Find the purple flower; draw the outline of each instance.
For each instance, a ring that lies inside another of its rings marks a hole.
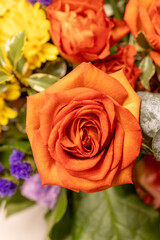
[[[33,5],[39,0],[26,0],[29,2]]]
[[[11,173],[14,178],[18,179],[22,178],[20,179],[26,179],[30,177],[30,175],[33,171],[33,170],[30,164],[26,162],[18,162],[18,163],[11,165],[10,170]]]
[[[20,162],[21,162],[21,161],[25,155],[25,154],[21,152],[18,150],[13,150],[10,156],[9,160],[10,164],[14,164]]]
[[[26,180],[22,186],[21,191],[22,195],[26,197],[31,200],[35,201],[41,205],[42,206],[50,208],[48,209],[53,209],[57,201],[57,199],[61,189],[61,187],[54,185],[42,185],[39,174],[35,174],[29,179]]]
[[[0,174],[4,169],[4,168],[0,162]]]
[[[51,4],[52,2],[52,0],[26,0],[29,2],[33,5],[37,2],[38,2],[43,6],[47,6]]]
[[[0,194],[1,198],[3,198],[7,196],[10,196],[10,198],[13,194],[14,196],[15,191],[17,187],[17,186],[14,182],[6,180],[7,179],[1,178],[0,181]]]
[[[40,0],[38,1],[41,5],[46,6],[50,5],[52,2],[52,0]]]

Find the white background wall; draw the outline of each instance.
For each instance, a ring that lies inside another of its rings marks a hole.
[[[0,240],[46,240],[46,226],[45,221],[43,217],[45,213],[45,209],[37,205],[36,206],[32,206],[29,208],[21,212],[7,218],[6,220],[5,215],[4,207],[2,206],[0,209]]]

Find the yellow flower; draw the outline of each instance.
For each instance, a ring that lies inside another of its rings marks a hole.
[[[5,101],[5,100],[10,101],[16,100],[21,94],[20,87],[18,83],[13,84],[9,85],[8,85],[4,91],[0,93],[0,126],[3,126],[8,124],[9,119],[11,119],[17,117],[18,113],[9,107],[7,105]],[[0,127],[0,131],[1,133],[1,129]]]
[[[11,8],[14,3],[13,4],[13,0],[0,0],[0,17],[4,15],[6,13],[9,8]]]
[[[17,112],[7,106],[3,98],[0,96],[0,125],[2,125],[3,126],[8,124],[8,120],[11,119],[15,118],[17,116]]]
[[[5,100],[12,101],[13,101],[19,98],[21,94],[21,90],[19,84],[12,84],[8,86],[4,92],[0,94],[0,96],[2,96]]]
[[[29,65],[30,69],[33,69],[41,66],[41,63],[47,60],[55,60],[59,52],[57,48],[52,44],[48,42],[50,38],[49,31],[50,24],[46,17],[45,11],[41,9],[39,3],[34,4],[34,6],[24,0],[12,0],[14,4],[12,6],[9,10],[7,10],[3,17],[0,18],[0,45],[4,48],[8,39],[16,34],[21,31],[25,31],[26,35],[26,40],[23,51]]]
[[[5,101],[5,100],[9,101],[13,101],[19,98],[21,94],[21,89],[19,84],[15,82],[15,83],[9,85],[1,84],[1,87],[4,86],[4,90],[1,92],[0,93],[0,133],[1,131],[1,126],[7,125],[9,120],[9,119],[13,119],[13,118],[17,117],[18,113],[9,107],[7,105]]]

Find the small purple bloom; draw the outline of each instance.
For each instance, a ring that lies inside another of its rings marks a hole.
[[[26,180],[22,186],[21,191],[22,195],[26,197],[31,200],[35,201],[41,205],[42,206],[50,208],[48,209],[53,209],[57,201],[57,199],[61,189],[61,187],[54,185],[42,185],[39,174],[35,174],[29,179]]]
[[[29,2],[33,5],[38,1],[36,0],[26,0]]]
[[[47,6],[51,4],[52,2],[52,0],[39,0],[38,2],[43,6]]]
[[[15,191],[17,187],[17,186],[14,182],[6,180],[7,179],[1,178],[0,181],[0,197],[3,198],[7,196],[12,197],[10,196],[14,195]]]
[[[18,150],[16,150],[14,149],[11,154],[9,160],[10,164],[14,164],[20,162],[21,162],[21,161],[25,155],[24,153]]]
[[[33,171],[33,170],[30,164],[26,162],[21,162],[11,165],[10,170],[11,173],[14,178],[19,179],[27,179],[31,176],[30,175]]]
[[[0,162],[0,174],[4,169],[4,168]]]
[[[52,0],[26,0],[29,2],[33,5],[37,2],[38,2],[43,6],[47,6],[51,4],[52,2]]]

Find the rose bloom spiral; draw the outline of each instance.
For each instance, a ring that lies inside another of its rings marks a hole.
[[[27,133],[29,137],[32,148],[35,161],[43,184],[52,184],[62,186],[78,192],[78,191],[93,192],[103,190],[115,185],[128,183],[132,183],[132,172],[135,160],[139,154],[142,139],[141,130],[138,121],[139,117],[140,99],[128,82],[122,71],[114,73],[110,76],[95,67],[90,63],[82,63],[70,73],[53,85],[44,91],[29,97],[27,103]]]
[[[107,17],[104,10],[104,0],[87,0],[83,1],[77,0],[54,0],[51,5],[47,7],[46,12],[47,12],[47,16],[50,22],[50,34],[53,41],[59,50],[61,55],[69,61],[77,63],[84,62],[93,61],[99,59],[103,59],[110,54],[109,50],[111,46],[122,39],[129,31],[127,24],[123,21],[112,18]]]

